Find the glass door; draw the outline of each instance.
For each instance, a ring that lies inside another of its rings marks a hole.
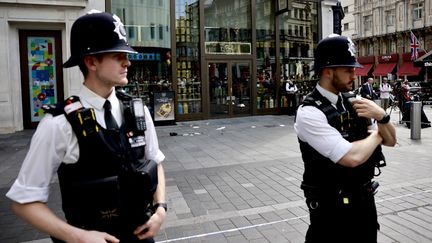
[[[209,95],[210,103],[210,115],[213,117],[229,117],[243,114],[246,115],[250,115],[251,111],[251,100],[250,96],[251,92],[250,70],[251,66],[250,62],[244,61],[233,61],[229,62],[208,62],[208,76],[210,87],[210,97]]]
[[[231,66],[232,92],[231,101],[233,113],[234,116],[242,114],[246,114],[251,115],[251,95],[250,97],[251,91],[251,81],[250,77],[251,71],[250,62],[233,62]]]
[[[228,78],[228,63],[221,63],[209,62],[208,67],[209,82],[210,92],[210,116],[229,116],[229,106],[227,103],[227,99],[229,87]]]

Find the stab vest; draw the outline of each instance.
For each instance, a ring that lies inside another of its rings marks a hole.
[[[55,115],[64,114],[70,123],[78,140],[79,150],[79,159],[76,163],[70,164],[62,163],[57,171],[62,199],[62,207],[68,223],[84,229],[98,230],[107,232],[117,236],[123,235],[125,223],[130,220],[121,216],[127,209],[122,211],[122,193],[119,189],[119,175],[125,170],[124,166],[128,164],[139,164],[146,163],[144,156],[144,144],[132,147],[130,142],[131,138],[128,126],[131,115],[126,112],[131,107],[125,107],[125,103],[120,103],[123,110],[125,121],[118,130],[109,130],[102,128],[95,118],[88,124],[81,124],[78,118],[68,115],[64,111],[65,102],[57,104],[55,108],[45,109],[46,112]],[[151,204],[154,191],[145,194],[147,201]],[[142,193],[135,188],[131,188],[136,195]],[[152,187],[155,191],[157,183]],[[134,185],[139,188],[144,185]],[[131,234],[134,228],[128,230]]]
[[[353,168],[345,167],[334,162],[322,155],[308,144],[299,139],[300,147],[305,168],[303,176],[303,185],[319,188],[324,191],[332,191],[344,189],[358,189],[370,181],[374,176],[375,166],[382,160],[381,146],[377,147],[369,159],[365,163]],[[342,95],[343,99],[343,104],[346,109],[346,113],[340,113],[331,103],[331,102],[320,94],[315,88],[305,99],[302,103],[303,106],[314,106],[323,112],[326,116],[328,123],[340,132],[345,139],[351,142],[363,139],[368,136],[368,127],[370,124],[370,119],[358,117],[350,102],[348,100],[348,93]]]

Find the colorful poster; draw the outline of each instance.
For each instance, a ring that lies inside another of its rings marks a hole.
[[[154,121],[172,121],[175,119],[174,114],[174,92],[172,91],[167,91],[163,92],[154,92]]]
[[[41,120],[44,115],[42,108],[43,105],[48,104],[55,104],[57,100],[55,56],[55,41],[54,37],[28,37],[27,40],[29,80],[30,113],[31,122],[37,122]]]

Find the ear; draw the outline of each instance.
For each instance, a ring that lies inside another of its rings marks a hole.
[[[88,70],[94,70],[92,71],[96,70],[96,66],[95,63],[96,59],[95,57],[90,55],[91,56],[85,56],[84,59],[84,63],[86,66]]]
[[[333,75],[334,69],[330,68],[323,68],[322,72],[322,76],[328,79],[332,79],[333,77]]]

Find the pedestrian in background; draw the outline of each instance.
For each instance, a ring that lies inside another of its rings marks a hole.
[[[320,77],[317,85],[313,91],[307,96],[298,109],[294,127],[297,134],[304,163],[304,171],[302,185],[310,215],[310,224],[306,234],[305,242],[337,242],[364,243],[377,242],[377,231],[379,227],[374,197],[378,183],[372,180],[375,174],[375,168],[383,165],[383,157],[381,151],[381,145],[395,146],[396,142],[395,128],[390,122],[390,116],[379,106],[371,100],[363,98],[358,99],[351,93],[346,93],[352,90],[353,83],[356,79],[355,68],[361,67],[355,57],[355,46],[349,38],[335,34],[331,34],[319,42],[315,51],[315,71]]]
[[[287,79],[286,85],[285,88],[287,93],[288,111],[288,115],[294,115],[296,111],[297,107],[297,99],[296,97],[298,89],[296,85],[291,79]]]
[[[165,157],[159,148],[156,132],[148,109],[139,102],[130,106],[123,100],[131,98],[115,92],[115,86],[127,85],[127,71],[131,63],[128,59],[128,53],[136,53],[128,44],[124,27],[119,18],[109,13],[92,10],[87,14],[78,18],[71,27],[71,57],[64,64],[65,69],[78,65],[84,76],[83,86],[78,96],[73,96],[54,107],[45,107],[48,113],[40,122],[32,139],[30,147],[17,178],[7,194],[12,201],[12,210],[20,217],[39,230],[50,235],[55,242],[150,242],[154,242],[153,238],[158,232],[166,216],[165,189],[165,180],[164,171],[161,163]],[[57,172],[62,196],[62,207],[66,218],[66,222],[55,214],[47,205],[50,189],[50,183],[54,177]],[[145,179],[152,179],[148,194],[144,195]],[[141,203],[144,197],[152,201],[147,205],[134,205],[135,201]],[[152,168],[145,172],[143,168]],[[148,172],[145,177],[142,173]]]
[[[362,85],[360,93],[361,97],[366,98],[372,100],[376,97],[373,87],[374,80],[371,77],[367,79],[367,82],[366,82]]]
[[[380,86],[380,96],[382,107],[385,111],[386,111],[389,106],[390,93],[392,92],[392,88],[390,84],[388,83],[388,79],[385,77],[384,77]]]

